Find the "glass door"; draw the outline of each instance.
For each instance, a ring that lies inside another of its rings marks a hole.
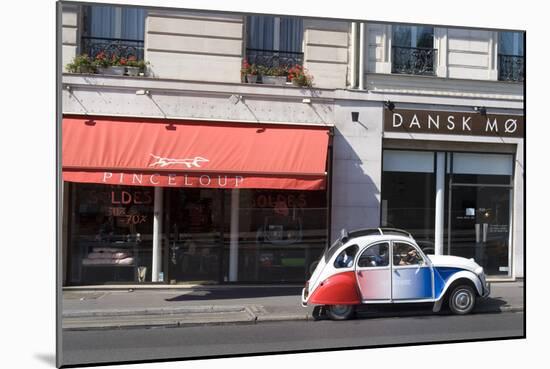
[[[486,275],[510,275],[510,256],[511,188],[507,186],[473,185],[462,184],[450,184],[449,230],[448,237],[447,254],[472,258],[485,269]]]
[[[223,218],[222,213],[222,191],[213,189],[185,188],[168,189],[167,206],[169,212],[166,223],[168,238],[168,277],[171,283],[178,282],[219,282],[220,276],[220,266],[222,245],[221,232]]]

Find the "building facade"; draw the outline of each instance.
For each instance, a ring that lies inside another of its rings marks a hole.
[[[63,4],[62,53],[64,66],[83,53],[95,58],[101,52],[148,61],[144,75],[110,75],[99,73],[62,73],[63,125],[63,244],[64,286],[112,283],[284,283],[305,281],[325,247],[337,238],[341,229],[387,226],[408,229],[427,253],[458,255],[476,259],[493,280],[523,278],[524,232],[524,42],[522,33],[475,29],[191,11]],[[302,65],[313,78],[313,87],[300,87],[290,83],[250,83],[241,70],[244,60],[263,69]]]

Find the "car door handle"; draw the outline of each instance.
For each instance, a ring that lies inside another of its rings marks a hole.
[[[358,271],[358,276],[360,277],[364,276],[363,275],[361,271]]]

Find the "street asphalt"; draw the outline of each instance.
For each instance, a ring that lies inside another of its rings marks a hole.
[[[73,365],[95,363],[111,363],[166,359],[182,359],[206,356],[211,357],[244,354],[293,352],[307,350],[394,345],[503,338],[522,338],[525,334],[524,313],[503,312],[460,316],[446,314],[402,317],[374,318],[360,315],[357,319],[346,321],[296,321],[266,322],[262,324],[240,324],[189,326],[174,328],[167,327],[101,330],[63,330],[62,360],[64,365]]]
[[[254,324],[263,322],[302,321],[313,320],[312,307],[302,307],[300,303],[301,286],[194,286],[174,289],[85,289],[71,289],[63,291],[62,324],[63,330],[108,330],[120,328],[170,327],[230,324]],[[500,282],[491,284],[491,295],[487,298],[479,298],[474,313],[520,312],[524,310],[524,288],[523,281],[517,282]],[[362,307],[358,310],[359,317],[396,317],[425,315],[429,316],[446,315],[446,311],[436,314],[432,313],[430,304],[414,305],[406,305]]]

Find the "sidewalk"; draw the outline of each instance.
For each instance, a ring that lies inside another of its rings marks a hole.
[[[313,307],[302,307],[300,303],[301,286],[273,286],[194,286],[175,289],[103,290],[67,290],[63,292],[63,329],[103,329],[164,326],[180,326],[214,324],[253,324],[258,322],[300,320],[313,320]],[[523,281],[491,283],[491,297],[478,300],[475,313],[495,313],[509,311],[523,311]],[[413,305],[396,306],[363,306],[358,309],[358,317],[374,318],[379,317],[432,314],[431,304]]]

